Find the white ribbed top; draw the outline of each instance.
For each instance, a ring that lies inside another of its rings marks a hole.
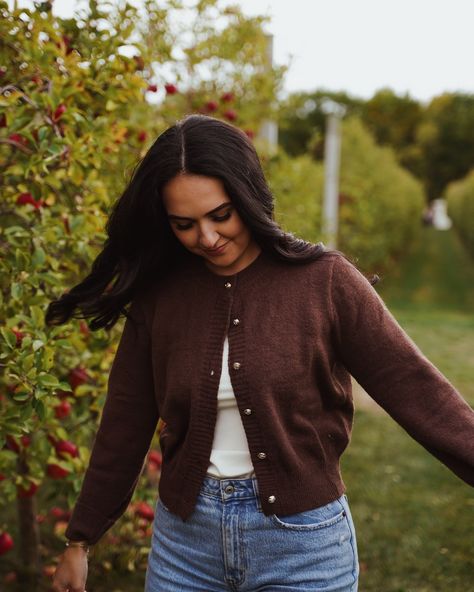
[[[234,477],[247,478],[255,475],[252,461],[250,455],[246,436],[232,386],[228,366],[228,359],[229,345],[227,335],[224,342],[222,368],[218,392],[217,416],[212,449],[207,473],[213,477],[221,478]]]

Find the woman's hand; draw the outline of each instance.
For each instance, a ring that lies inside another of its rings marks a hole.
[[[65,551],[62,556],[54,574],[52,587],[55,592],[86,592],[85,588],[88,572],[88,560],[87,553],[83,548],[77,547],[68,547]]]

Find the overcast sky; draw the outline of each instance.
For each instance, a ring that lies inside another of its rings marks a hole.
[[[444,91],[460,91],[474,93],[474,0],[221,0],[220,6],[239,4],[247,15],[265,14],[272,17],[265,30],[274,35],[274,63],[288,64],[292,55],[290,69],[286,75],[285,91],[324,89],[329,90],[344,90],[356,96],[368,98],[379,88],[387,86],[400,94],[408,93],[413,97],[425,102]],[[54,0],[54,12],[59,15],[72,16],[75,5],[82,4],[76,0]],[[28,0],[18,0],[18,6],[28,5]]]

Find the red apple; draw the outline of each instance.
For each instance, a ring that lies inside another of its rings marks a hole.
[[[208,101],[205,105],[206,110],[210,112],[213,112],[217,110],[218,108],[218,104],[216,101],[212,100],[210,101]]]
[[[135,508],[135,512],[139,517],[151,522],[154,520],[154,513],[153,509],[147,502],[141,501],[142,502],[138,502]]]
[[[73,396],[73,393],[70,391],[59,390],[55,392],[57,393],[58,398],[62,400],[66,398],[66,397]]]
[[[30,446],[31,441],[31,437],[30,436],[25,434],[20,437],[20,439],[22,443],[25,448]]]
[[[38,489],[38,485],[32,482],[31,482],[28,488],[26,489],[20,486],[17,487],[17,496],[20,498],[26,498],[31,497],[35,494]]]
[[[20,144],[26,146],[28,143],[28,139],[21,135],[22,134],[13,133],[8,136],[9,139]]]
[[[177,88],[174,84],[165,84],[165,89],[167,94],[174,94],[176,93],[178,89]]]
[[[237,118],[237,114],[235,110],[231,109],[227,109],[224,113],[224,117],[229,120],[232,121],[236,120]]]
[[[147,86],[147,91],[152,92],[157,92],[158,88],[156,84],[151,84]]]
[[[16,337],[16,347],[20,347],[22,342],[22,340],[25,334],[19,330],[12,328],[12,330]]]
[[[72,407],[70,403],[68,401],[64,400],[59,404],[55,406],[54,407],[55,417],[59,419],[62,419],[66,417],[70,414]]]
[[[70,517],[70,513],[68,510],[64,510],[59,507],[55,506],[50,509],[49,514],[52,517],[57,520],[68,520]]]
[[[244,132],[249,138],[253,139],[255,135],[254,131],[250,129],[248,129],[244,130]]]
[[[4,555],[5,554],[13,548],[14,544],[13,540],[9,533],[4,531],[4,532],[0,533],[0,555]]]
[[[63,468],[56,464],[52,463],[51,463],[47,465],[47,472],[48,476],[53,477],[51,478],[60,479],[66,477],[69,473],[69,471]]]
[[[158,468],[160,468],[162,464],[162,453],[156,450],[151,450],[148,454],[147,458],[148,462],[154,465]]]
[[[52,117],[55,122],[59,120],[65,112],[66,112],[67,108],[65,104],[61,103],[56,109]]]
[[[146,141],[147,137],[148,136],[146,131],[143,130],[139,132],[137,137],[139,142],[143,142],[142,143]]]
[[[42,523],[46,520],[46,518],[45,514],[41,513],[37,513],[35,518],[37,523],[41,524]]]
[[[88,324],[83,320],[81,320],[79,326],[80,333],[86,336],[89,336],[90,332],[90,330]]]
[[[87,382],[90,378],[86,371],[82,366],[78,366],[70,371],[68,378],[69,383],[74,391],[78,386]]]
[[[31,193],[23,193],[18,196],[18,197],[16,201],[17,204],[22,205],[29,204],[33,205],[36,209],[39,209],[44,204],[43,200],[35,200],[32,195]]]
[[[6,476],[2,473],[0,473],[0,481],[2,481],[6,479]]]
[[[5,446],[12,451],[18,453],[20,452],[20,448],[16,440],[13,436],[7,434],[6,438],[6,442]]]
[[[55,444],[55,448],[56,452],[59,456],[63,458],[74,457],[79,457],[79,452],[77,446],[73,443],[69,441],[65,440],[60,440]]]
[[[231,102],[233,101],[235,97],[233,93],[231,92],[226,92],[222,94],[221,99],[224,102]]]

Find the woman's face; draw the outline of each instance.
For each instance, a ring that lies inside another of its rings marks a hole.
[[[198,175],[182,174],[171,179],[164,187],[162,192],[164,204],[172,230],[180,242],[190,251],[204,258],[208,268],[220,275],[231,275],[243,269],[253,261],[261,250],[242,221],[226,192],[220,179]]]

